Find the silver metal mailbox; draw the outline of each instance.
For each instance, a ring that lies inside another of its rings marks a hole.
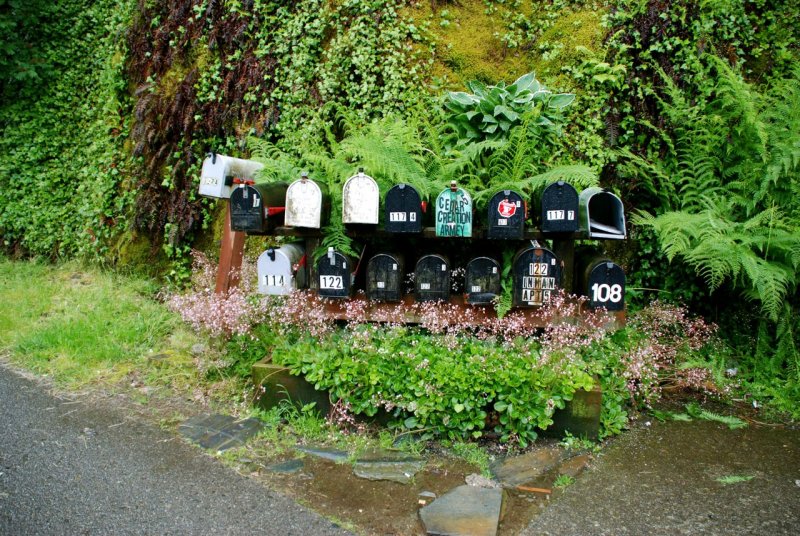
[[[612,193],[598,187],[591,187],[582,191],[579,197],[579,221],[581,231],[586,232],[589,238],[622,239],[626,238],[626,226],[623,205],[620,199]]]
[[[349,178],[344,185],[342,195],[342,216],[344,224],[366,224],[377,225],[379,221],[380,193],[376,181],[361,170],[357,174]]]
[[[301,178],[292,183],[288,188],[286,193],[285,214],[285,225],[292,227],[319,228],[324,222],[329,206],[329,201],[326,189],[303,174]]]
[[[260,255],[257,262],[258,282],[258,293],[270,295],[287,295],[297,289],[305,288],[307,280],[307,265],[304,247],[300,244],[287,244],[277,248],[270,248]]]
[[[228,199],[230,196],[234,178],[250,180],[254,180],[257,172],[263,168],[263,164],[251,160],[241,159],[219,154],[211,153],[204,159],[202,167],[199,190],[200,195],[208,197]]]

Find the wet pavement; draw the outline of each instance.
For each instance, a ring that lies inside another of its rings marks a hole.
[[[670,535],[691,534],[720,535],[800,535],[800,431],[768,426],[753,426],[732,431],[722,424],[704,421],[683,422],[671,421],[665,423],[651,422],[650,426],[640,426],[617,439],[599,455],[593,465],[521,533],[527,535]]]

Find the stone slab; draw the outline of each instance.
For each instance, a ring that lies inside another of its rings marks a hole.
[[[304,468],[304,463],[302,459],[293,459],[273,464],[267,467],[266,469],[273,473],[286,474],[291,474],[296,473],[300,471]]]
[[[317,391],[312,384],[300,376],[293,376],[288,368],[271,363],[267,360],[262,360],[252,366],[252,378],[257,391],[256,405],[267,410],[277,406],[287,400],[299,407],[314,403],[317,411],[322,415],[326,415],[330,410],[330,401],[327,391]]]
[[[203,414],[191,418],[179,425],[179,433],[202,448],[220,451],[243,446],[249,438],[257,434],[264,427],[262,422],[252,418],[240,420],[227,415],[215,414]]]
[[[559,447],[553,446],[540,448],[518,456],[514,456],[501,459],[491,465],[490,469],[495,479],[501,483],[504,487],[511,488],[531,482],[557,466],[568,457],[567,451]]]
[[[426,460],[393,451],[375,451],[359,457],[354,466],[354,474],[359,477],[370,480],[383,480],[392,481],[404,484],[409,483],[414,476],[425,467]]]
[[[420,510],[419,515],[428,535],[453,536],[496,536],[501,516],[504,496],[503,490],[477,487],[463,485],[454,489],[425,506]]]
[[[346,462],[349,456],[346,451],[325,447],[314,446],[297,446],[296,450],[315,457],[339,463]]]
[[[566,431],[576,437],[597,440],[600,432],[600,419],[602,408],[602,390],[598,384],[591,391],[579,390],[575,392],[572,400],[567,402],[564,409],[558,410],[553,414],[553,423],[543,434],[552,437],[563,437]]]

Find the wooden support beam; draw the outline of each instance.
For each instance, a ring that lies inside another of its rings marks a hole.
[[[246,234],[242,232],[233,231],[231,227],[231,218],[230,205],[228,202],[226,210],[225,222],[221,242],[220,256],[216,281],[215,293],[220,294],[227,294],[231,288],[238,286],[241,270]]]

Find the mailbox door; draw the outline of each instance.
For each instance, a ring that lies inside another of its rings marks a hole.
[[[472,200],[470,195],[464,190],[460,188],[452,189],[448,188],[438,196],[435,210],[436,216],[436,236],[445,237],[472,237]]]
[[[576,232],[579,227],[578,217],[579,203],[579,196],[574,187],[562,181],[558,181],[547,186],[542,194],[541,203],[541,232],[546,233],[567,233]]]
[[[602,260],[591,264],[587,269],[584,290],[589,299],[588,305],[592,308],[603,307],[610,311],[619,311],[624,310],[624,300],[626,277],[623,269],[615,263],[607,260]]]
[[[529,307],[540,306],[550,302],[555,290],[561,287],[561,276],[562,270],[560,262],[552,251],[545,248],[530,247],[520,251],[515,257],[513,268],[513,302],[514,306]]]
[[[322,220],[322,213],[323,205],[322,192],[319,186],[313,181],[309,179],[302,179],[294,182],[289,186],[286,193],[285,212],[285,222],[286,226],[313,228],[320,228]]]
[[[359,173],[347,180],[343,188],[343,199],[342,216],[344,224],[370,224],[377,225],[379,221],[380,192],[377,184],[373,178],[363,173]]]
[[[258,282],[258,291],[263,294],[272,295],[286,295],[298,288],[304,288],[306,283],[306,267],[304,249],[300,244],[287,244],[278,249],[272,248],[262,253],[257,260]]]
[[[467,302],[471,304],[491,304],[495,298],[501,294],[501,272],[499,264],[496,260],[488,257],[478,257],[470,261],[466,266],[465,285],[465,289],[467,293]]]
[[[249,185],[240,185],[232,190],[230,197],[231,225],[231,230],[252,233],[263,233],[266,229],[266,223],[264,201],[262,194],[257,188]]]
[[[591,238],[622,239],[626,238],[626,228],[623,204],[617,196],[598,187],[592,187],[581,192],[579,199],[580,228]]]
[[[371,258],[368,264],[367,272],[366,293],[369,300],[380,301],[389,301],[396,302],[402,300],[402,287],[404,272],[403,261],[400,257],[389,254],[378,254]]]
[[[422,225],[421,198],[417,190],[410,185],[404,184],[400,184],[391,188],[387,194],[385,200],[385,231],[392,233],[418,233],[422,231]]]
[[[426,301],[449,300],[450,292],[450,272],[448,260],[442,256],[433,254],[422,257],[417,263],[415,273],[415,297],[416,301]]]
[[[338,252],[332,251],[320,258],[317,264],[318,282],[318,293],[321,297],[336,298],[346,298],[350,297],[352,289],[352,271],[353,267],[352,260]]]
[[[491,199],[488,206],[487,237],[491,239],[522,239],[524,234],[525,206],[522,196],[516,192],[509,190],[496,193]]]

